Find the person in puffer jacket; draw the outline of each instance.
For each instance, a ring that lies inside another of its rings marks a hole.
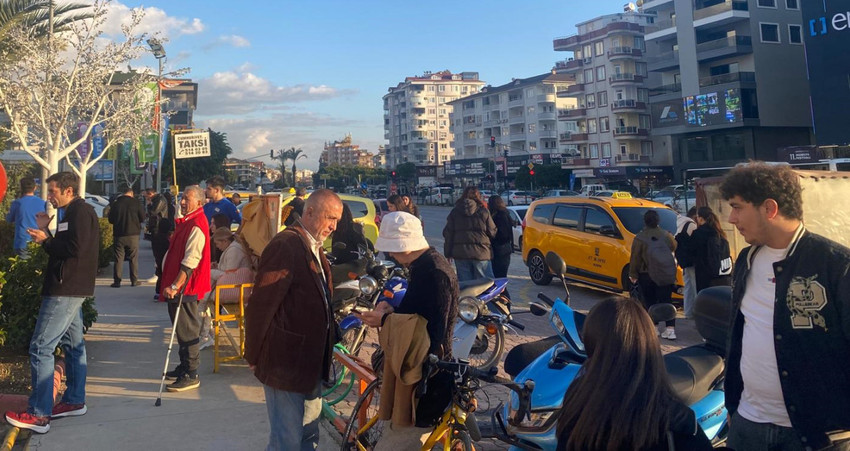
[[[495,237],[497,230],[494,222],[485,204],[481,199],[479,191],[475,186],[468,186],[464,191],[447,218],[447,223],[443,231],[444,241],[444,256],[450,260],[454,260],[459,282],[478,279],[494,277],[491,264],[491,239]]]

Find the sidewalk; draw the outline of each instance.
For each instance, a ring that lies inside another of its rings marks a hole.
[[[201,351],[200,386],[198,390],[181,393],[163,392],[162,407],[154,407],[171,330],[165,303],[153,302],[154,286],[146,284],[138,287],[129,286],[129,268],[125,262],[125,280],[121,288],[111,288],[112,268],[105,268],[97,281],[95,305],[99,313],[98,320],[86,335],[88,363],[87,396],[88,413],[83,416],[58,419],[51,422],[51,431],[43,435],[33,434],[29,444],[33,449],[46,450],[90,449],[103,450],[199,449],[203,450],[264,449],[267,443],[269,427],[262,386],[253,376],[243,361],[221,364],[219,373],[213,373],[212,347]],[[152,276],[154,265],[149,241],[141,240],[139,255],[140,281]],[[322,421],[319,450],[333,449],[338,447]],[[172,350],[170,367],[174,367],[179,360],[176,342]]]

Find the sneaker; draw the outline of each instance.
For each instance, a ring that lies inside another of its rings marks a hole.
[[[211,347],[214,343],[213,339],[208,336],[203,339],[202,339],[200,343],[199,350],[202,350],[206,348]]]
[[[181,392],[196,389],[200,386],[199,375],[191,376],[187,374],[183,374],[182,376],[178,378],[176,382],[170,384],[166,387],[167,391],[172,392]]]
[[[175,369],[170,371],[166,372],[166,379],[177,379],[181,377],[185,374],[185,370],[181,366],[177,366]]]
[[[121,284],[120,282],[113,282],[110,286],[110,287],[115,288],[120,288]]]
[[[140,286],[144,284],[142,281],[138,281],[138,280],[136,281],[131,283],[132,288],[133,287]]]
[[[144,281],[150,284],[155,284],[159,278],[155,275],[150,278],[149,278]]]
[[[37,433],[43,434],[48,432],[50,428],[50,418],[46,416],[41,417],[33,415],[27,412],[15,413],[17,412],[7,411],[5,415],[6,422],[11,425],[23,429],[27,429]]]
[[[87,413],[87,408],[85,404],[72,404],[61,402],[52,409],[51,419],[73,416],[79,416],[83,415]]]
[[[159,294],[155,294],[153,297],[154,302],[158,302],[160,297],[160,295]]]
[[[675,329],[669,328],[668,327],[661,335],[662,338],[670,340],[676,340],[677,338],[675,333]]]

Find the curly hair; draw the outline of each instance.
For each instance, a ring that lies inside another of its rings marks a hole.
[[[802,188],[798,177],[789,166],[768,164],[764,162],[751,161],[749,164],[736,167],[729,172],[720,186],[720,193],[726,201],[737,195],[745,201],[759,207],[768,199],[773,199],[777,204],[780,212],[785,218],[802,220],[803,215]]]

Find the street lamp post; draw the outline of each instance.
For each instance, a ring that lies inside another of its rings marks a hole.
[[[146,41],[158,62],[157,89],[157,100],[158,104],[156,110],[160,116],[156,118],[158,137],[158,147],[162,146],[162,113],[161,109],[162,93],[161,81],[163,69],[163,61],[166,56],[165,50],[158,38],[152,37]],[[157,193],[161,192],[162,178],[162,159],[163,149],[158,149],[157,162],[157,176],[156,187]]]

